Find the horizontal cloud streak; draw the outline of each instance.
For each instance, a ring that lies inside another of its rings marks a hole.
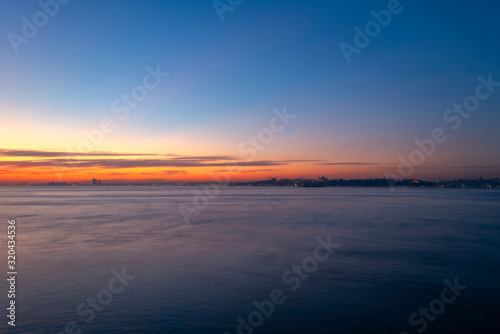
[[[6,166],[10,166],[18,168],[43,167],[57,166],[71,168],[88,168],[92,167],[108,169],[135,168],[171,167],[217,167],[226,166],[229,162],[214,162],[212,158],[204,159],[182,159],[140,159],[136,160],[126,159],[98,159],[94,160],[86,159],[56,159],[32,161],[0,161],[0,165]],[[289,163],[276,161],[244,161],[242,162],[235,162],[240,166],[277,166],[286,165]]]
[[[292,163],[319,163],[325,160],[285,160],[281,161],[271,160],[247,161],[234,156],[225,155],[205,156],[190,156],[175,154],[122,153],[110,152],[99,152],[83,153],[56,151],[30,150],[22,150],[0,149],[0,157],[23,158],[36,158],[27,160],[0,160],[0,166],[7,166],[20,169],[25,168],[37,168],[41,170],[45,169],[62,168],[74,169],[83,168],[115,169],[138,168],[163,168],[165,167],[176,168],[209,167],[223,167],[229,165],[237,165],[243,167],[268,167],[288,165]],[[164,174],[169,175],[183,175],[186,171],[165,171]],[[268,172],[273,171],[270,169],[259,169],[258,172]],[[150,159],[142,159],[139,157],[150,157]],[[113,157],[125,157],[121,159]]]
[[[379,165],[378,163],[360,162],[340,162],[342,163],[334,162],[323,162],[319,163],[316,163],[316,165],[330,166],[334,166],[355,165],[365,166],[368,165]]]
[[[51,151],[29,150],[18,150],[0,149],[0,156],[9,157],[53,157],[76,156],[78,155],[83,156],[142,156],[157,155],[155,154],[150,154],[128,153],[123,153],[101,152],[79,153],[75,152]]]
[[[283,169],[254,169],[252,170],[235,170],[232,172],[239,173],[250,173],[267,172],[277,172],[285,170]],[[219,170],[216,170],[213,172],[218,173],[224,173],[231,172],[231,170],[223,169]]]

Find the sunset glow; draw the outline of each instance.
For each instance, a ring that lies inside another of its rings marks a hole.
[[[398,177],[433,180],[463,178],[493,177],[500,174],[500,157],[497,153],[500,92],[496,91],[500,80],[497,44],[488,45],[490,52],[471,52],[488,46],[473,37],[452,48],[446,31],[416,26],[412,22],[425,16],[425,6],[399,12],[392,20],[401,20],[397,29],[389,26],[360,53],[351,54],[347,63],[341,42],[352,43],[355,8],[346,9],[339,4],[328,4],[328,11],[318,11],[306,5],[294,4],[286,13],[278,3],[268,4],[267,16],[254,20],[256,5],[246,4],[247,8],[230,16],[232,29],[227,29],[210,6],[200,6],[195,20],[186,29],[184,4],[164,4],[154,1],[137,7],[131,23],[125,7],[113,8],[114,20],[108,18],[110,4],[94,2],[90,5],[74,1],[60,8],[66,14],[57,16],[26,44],[13,45],[5,38],[0,58],[3,68],[0,87],[3,93],[0,102],[0,184],[63,182],[86,184],[93,179],[130,182],[211,181],[229,165],[239,164],[238,172],[227,174],[232,181],[277,178],[381,178],[395,171]],[[420,149],[415,142],[430,139],[435,129],[442,129],[447,139],[420,162],[414,152]],[[2,24],[17,27],[16,19],[30,9],[12,2]],[[455,110],[455,106],[465,104],[476,91],[482,96],[473,112]],[[447,14],[439,19],[440,26],[462,28]],[[413,158],[411,174],[397,169]],[[407,39],[426,40],[426,47],[405,43]],[[347,12],[333,20],[326,12]],[[88,17],[92,17],[93,26],[82,30]],[[448,60],[461,53],[460,65]],[[138,52],[122,52],[132,44]],[[182,37],[168,32],[183,31]],[[462,12],[458,5],[450,11]]]

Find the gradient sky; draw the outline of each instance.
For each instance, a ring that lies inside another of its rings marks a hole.
[[[363,27],[373,19],[369,11],[387,9],[388,1],[245,1],[225,13],[222,22],[211,1],[73,0],[66,4],[25,44],[20,44],[16,53],[9,38],[9,32],[22,36],[23,16],[30,21],[41,8],[36,0],[3,0],[0,4],[0,65],[0,183],[81,182],[95,178],[106,180],[211,180],[234,163],[241,167],[230,175],[231,180],[247,180],[277,177],[382,178],[387,170],[397,175],[400,155],[407,159],[417,147],[414,141],[429,138],[434,128],[443,128],[448,138],[407,177],[431,180],[500,176],[500,86],[454,131],[443,119],[444,111],[474,94],[480,75],[500,82],[500,28],[498,22],[499,5],[497,1],[467,2],[445,1],[401,1],[402,10],[348,64],[339,46],[342,41],[354,45],[355,26]],[[170,75],[122,120],[112,109],[113,102],[142,83],[147,69],[158,67]],[[240,145],[267,127],[275,115],[272,111],[285,109],[295,118],[254,156],[243,154]],[[76,148],[86,138],[82,132],[98,128],[101,119],[112,120],[114,128],[85,154]]]

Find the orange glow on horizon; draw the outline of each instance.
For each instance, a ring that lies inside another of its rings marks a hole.
[[[189,182],[229,182],[264,180],[270,177],[281,178],[297,179],[301,177],[315,179],[319,176],[327,176],[331,178],[362,178],[369,173],[376,177],[375,173],[369,172],[365,166],[348,166],[320,167],[313,165],[292,166],[294,165],[266,167],[250,167],[244,166],[238,167],[228,164],[227,166],[217,167],[203,167],[175,168],[156,167],[152,168],[82,168],[74,167],[65,169],[56,167],[22,168],[17,169],[5,167],[0,169],[0,184],[18,184],[22,182],[29,184],[43,184],[51,182],[79,183],[84,184],[91,183],[94,178],[106,183],[114,182],[119,183],[180,182],[184,181]]]

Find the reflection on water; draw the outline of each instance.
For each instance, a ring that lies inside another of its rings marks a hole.
[[[496,281],[500,275],[499,191],[451,189],[401,189],[393,194],[386,189],[348,188],[225,188],[186,226],[178,204],[192,202],[196,192],[186,187],[0,187],[0,210],[5,231],[8,217],[17,219],[18,263],[17,327],[9,333],[60,333],[69,321],[75,321],[83,333],[237,333],[238,317],[245,318],[257,308],[251,302],[267,300],[274,289],[281,289],[287,298],[254,333],[398,333],[403,330],[413,333],[421,326],[410,326],[408,316],[441,295],[444,278],[453,281],[454,277],[469,287],[437,319],[429,323],[426,333],[495,333],[500,324],[498,318],[500,289]],[[313,254],[318,237],[328,237],[342,245],[293,291],[282,280],[283,273]],[[123,269],[135,278],[86,324],[89,315],[79,316],[76,311],[78,306],[108,287],[114,269],[119,272]],[[7,293],[1,292],[0,303],[7,304]],[[7,331],[6,321],[1,321],[0,332]],[[7,291],[6,281],[1,283],[1,290]],[[2,245],[6,244],[6,233],[2,233]]]

